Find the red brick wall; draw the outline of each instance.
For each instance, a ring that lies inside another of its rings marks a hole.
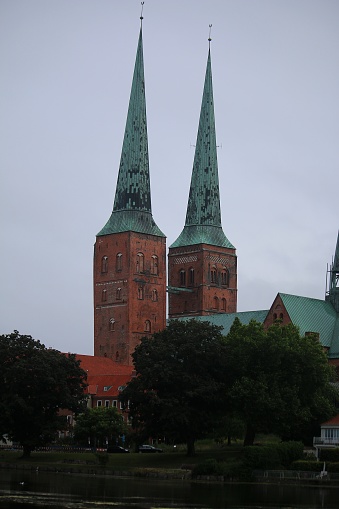
[[[94,355],[110,357],[117,362],[124,364],[131,365],[132,361],[131,355],[143,336],[164,329],[166,325],[166,242],[164,238],[130,232],[109,235],[97,237],[94,250]],[[117,258],[121,259],[120,265]]]
[[[184,291],[170,290],[169,295],[169,317],[174,318],[182,316],[201,316],[213,313],[232,313],[237,311],[237,258],[234,249],[213,247],[205,244],[170,249],[168,257],[168,272],[169,286],[181,289]],[[192,280],[192,270],[194,275]],[[183,273],[185,274],[183,282]]]
[[[274,324],[276,320],[280,320],[282,325],[286,325],[292,322],[281,299],[279,294],[275,299],[265,319],[264,325],[266,329],[267,328]]]

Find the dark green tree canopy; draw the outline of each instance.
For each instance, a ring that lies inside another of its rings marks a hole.
[[[253,321],[244,326],[236,319],[226,339],[226,355],[225,374],[227,381],[227,398],[229,407],[241,417],[247,428],[245,444],[252,444],[256,432],[272,432],[284,437],[298,436],[303,428],[313,422],[319,423],[334,415],[336,394],[330,382],[333,380],[333,371],[319,342],[312,336],[300,337],[299,330],[291,324],[286,326],[275,324],[266,331],[262,324]]]
[[[44,444],[54,438],[56,431],[63,429],[66,420],[58,415],[60,409],[67,409],[77,413],[83,410],[85,403],[86,373],[80,368],[80,364],[72,353],[65,355],[56,350],[47,348],[41,343],[28,335],[21,335],[16,331],[10,334],[0,336],[0,435],[7,434],[9,438],[20,443],[24,449],[24,455],[29,455],[34,448]]]
[[[165,438],[187,443],[189,454],[194,454],[194,443],[196,439],[206,436],[212,430],[221,414],[225,411],[224,363],[225,357],[225,347],[220,327],[196,320],[182,321],[172,320],[166,329],[142,340],[133,355],[136,375],[123,391],[121,398],[126,404],[130,400],[130,415],[134,427],[145,437],[167,436]]]
[[[119,436],[127,432],[122,416],[115,407],[97,407],[95,408],[88,408],[81,414],[77,418],[74,431],[75,440],[83,444],[88,444],[88,439],[93,447],[115,444]]]

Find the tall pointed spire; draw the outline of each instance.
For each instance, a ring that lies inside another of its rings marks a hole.
[[[128,111],[119,170],[114,203],[112,214],[103,229],[99,232],[98,236],[127,231],[134,231],[163,237],[164,235],[155,223],[152,216],[151,203],[148,145],[145,90],[143,52],[142,28],[141,24]],[[141,23],[143,18],[141,14]]]
[[[326,299],[330,301],[334,307],[339,314],[339,230],[338,235],[334,258],[329,271],[329,289],[327,294]]]
[[[210,49],[209,48],[202,102],[199,123],[191,181],[186,218],[184,229],[178,238],[170,247],[172,248],[187,245],[191,245],[203,243],[223,247],[234,248],[225,235],[222,229],[221,220],[217,155],[215,124]]]

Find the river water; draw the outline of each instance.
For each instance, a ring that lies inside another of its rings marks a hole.
[[[168,481],[128,478],[113,478],[106,476],[90,476],[60,473],[50,473],[0,470],[0,509],[66,509],[136,509],[167,508],[186,509],[225,508],[229,509],[256,508],[313,509],[317,508],[332,509],[339,509],[339,488],[333,488],[291,485],[199,483],[187,481]]]

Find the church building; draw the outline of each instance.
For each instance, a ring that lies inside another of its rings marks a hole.
[[[221,216],[210,48],[209,46],[206,71],[185,224],[181,233],[168,250],[168,286],[166,286],[166,237],[155,222],[152,215],[148,147],[142,33],[141,25],[113,208],[110,218],[97,235],[94,250],[93,280],[94,286],[94,357],[107,357],[116,364],[132,367],[132,354],[142,337],[164,329],[166,325],[166,292],[168,292],[168,315],[170,319],[195,319],[208,321],[223,327],[223,333],[227,334],[236,316],[245,324],[254,319],[268,327],[278,319],[284,324],[293,323],[299,327],[301,334],[315,334],[328,353],[329,361],[339,365],[339,234],[332,264],[329,271],[329,286],[324,300],[279,293],[269,309],[237,313],[237,261],[236,250],[223,231]]]

